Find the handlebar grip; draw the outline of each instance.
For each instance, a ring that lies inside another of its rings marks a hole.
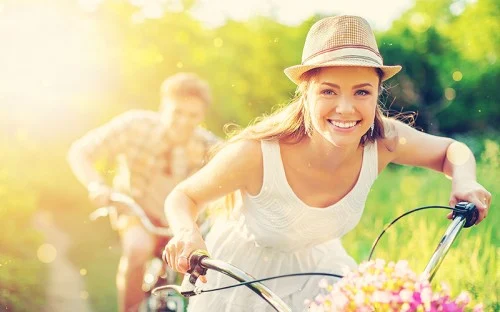
[[[207,268],[206,268],[201,265],[201,261],[205,258],[208,258],[209,256],[208,252],[204,250],[195,250],[190,254],[189,259],[189,268],[187,272],[187,273],[191,274],[190,275],[189,279],[190,283],[194,285],[199,276],[204,275],[206,274],[207,270]]]
[[[453,219],[458,216],[463,216],[466,220],[465,225],[464,223],[464,228],[467,228],[472,226],[475,224],[479,217],[479,213],[476,207],[473,203],[465,202],[460,202],[455,205],[456,210],[457,209],[461,209],[463,211],[458,211],[454,210],[452,216]]]

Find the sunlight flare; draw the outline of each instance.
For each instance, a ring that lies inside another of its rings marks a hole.
[[[472,155],[468,147],[464,144],[460,142],[453,142],[448,148],[446,156],[449,161],[454,165],[463,165],[468,161],[470,160]]]
[[[56,249],[53,245],[49,244],[43,244],[38,248],[37,252],[37,256],[39,260],[43,263],[51,263],[55,260],[57,256],[57,251]]]

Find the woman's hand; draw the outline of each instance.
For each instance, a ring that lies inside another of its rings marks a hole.
[[[455,207],[456,204],[461,201],[466,201],[475,204],[478,210],[479,214],[478,218],[475,224],[479,224],[482,220],[486,218],[491,202],[491,193],[487,191],[484,187],[477,182],[473,180],[460,180],[452,182],[452,190],[449,203],[451,207]],[[451,219],[452,214],[450,213],[447,217]]]
[[[196,250],[207,250],[206,246],[201,234],[198,229],[183,229],[169,241],[164,250],[163,255],[163,259],[172,269],[181,273],[185,274],[189,268],[189,264],[188,260],[191,253]],[[200,276],[200,280],[206,282],[205,276]]]

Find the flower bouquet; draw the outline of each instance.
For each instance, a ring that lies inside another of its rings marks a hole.
[[[383,260],[377,259],[360,264],[356,271],[349,272],[338,282],[332,285],[323,280],[320,283],[321,292],[313,300],[305,303],[309,306],[309,311],[314,312],[332,311],[343,312],[357,311],[358,312],[385,311],[432,312],[436,311],[451,312],[463,312],[470,301],[469,293],[465,292],[460,293],[455,299],[451,299],[449,290],[444,284],[438,292],[433,290],[426,276],[419,276],[410,269],[406,261],[392,262],[387,263]],[[475,312],[484,311],[481,304],[469,309]]]

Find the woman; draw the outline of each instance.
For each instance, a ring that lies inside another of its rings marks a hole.
[[[390,163],[427,167],[445,173],[453,178],[450,206],[461,200],[467,200],[477,205],[480,211],[479,222],[486,217],[491,194],[476,182],[474,157],[468,148],[452,139],[434,136],[417,131],[398,121],[383,117],[377,104],[382,82],[396,74],[401,66],[384,66],[371,28],[364,19],[354,16],[338,16],[322,19],[313,25],[307,36],[303,52],[302,64],[286,68],[285,73],[298,87],[298,98],[281,111],[240,132],[200,171],[177,186],[165,201],[165,213],[176,235],[167,245],[165,251],[166,260],[173,269],[184,272],[188,269],[186,258],[195,249],[207,249],[213,257],[230,262],[256,277],[310,271],[326,271],[341,273],[344,268],[354,268],[356,264],[343,248],[339,239],[359,222],[370,187],[379,173]],[[192,298],[189,311],[263,311],[266,306],[266,302],[241,287],[216,295],[203,295]],[[233,213],[232,220],[214,226],[204,242],[194,221],[200,208],[204,203],[238,190],[242,196],[242,206],[238,213]],[[296,310],[304,310],[304,299],[313,297],[318,291],[317,278],[303,278],[271,280],[267,285]],[[209,273],[206,277],[208,288],[229,284],[225,276]],[[465,161],[453,162],[457,153],[459,158]]]

